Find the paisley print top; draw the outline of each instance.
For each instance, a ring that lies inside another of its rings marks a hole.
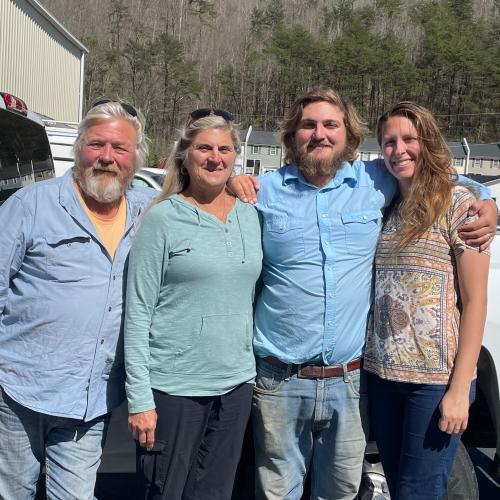
[[[392,251],[391,236],[400,228],[402,223],[395,208],[387,215],[378,244],[375,260],[375,296],[372,314],[369,322],[364,360],[365,369],[378,374],[381,378],[403,382],[433,384],[446,384],[449,380],[457,350],[461,306],[456,264],[456,257],[467,248],[478,250],[467,245],[458,237],[457,229],[462,223],[471,221],[466,212],[475,198],[466,188],[457,185],[453,191],[452,204],[447,214],[433,224],[424,235],[396,253]]]

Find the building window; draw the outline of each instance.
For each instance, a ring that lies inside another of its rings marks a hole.
[[[500,166],[500,160],[492,160],[491,163],[491,168],[499,168]]]
[[[370,159],[370,153],[368,152],[361,152],[360,155],[360,160],[365,161],[369,161]]]
[[[258,160],[247,159],[246,164],[245,173],[249,175],[253,175],[257,176],[260,175],[260,170],[261,162],[262,161]]]
[[[473,164],[474,168],[480,168],[481,166],[481,159],[474,159]]]
[[[277,153],[277,147],[275,146],[270,146],[269,149],[269,154],[272,155],[276,155]]]
[[[463,165],[463,159],[461,158],[454,158],[453,163],[454,166],[457,167],[462,167]]]
[[[261,150],[261,149],[260,145],[252,145],[251,148],[252,148],[251,150],[252,154],[260,154]]]

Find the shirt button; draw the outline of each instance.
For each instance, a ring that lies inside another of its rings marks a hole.
[[[113,280],[116,280],[116,275],[113,275]]]
[[[322,218],[326,218],[327,216],[327,214],[322,214],[321,216]]]
[[[227,233],[230,231],[226,228],[225,231]]]
[[[108,308],[108,311],[111,311],[112,309],[112,308],[110,305]]]
[[[367,216],[363,216],[363,220],[367,220]]]
[[[104,343],[104,339],[100,339],[102,340],[100,341],[101,345]]]
[[[233,245],[232,244],[231,241],[228,241],[227,244],[229,246]]]
[[[71,245],[71,243],[67,243],[67,247],[70,247]]]
[[[332,326],[333,324],[332,320],[331,322],[330,320],[328,323],[328,326]]]

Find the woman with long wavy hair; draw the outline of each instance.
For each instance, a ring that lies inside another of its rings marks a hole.
[[[427,109],[413,102],[400,102],[380,118],[377,127],[377,136],[387,168],[398,181],[400,195],[386,212],[375,258],[375,295],[372,320],[368,331],[364,365],[369,372],[369,394],[371,423],[388,483],[392,500],[441,499],[445,493],[460,436],[467,426],[469,405],[475,394],[475,368],[481,344],[486,313],[486,296],[489,254],[467,244],[458,237],[457,227],[469,219],[468,210],[475,197],[467,188],[457,185],[450,154],[435,119]]]

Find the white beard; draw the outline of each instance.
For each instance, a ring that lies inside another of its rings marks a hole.
[[[116,167],[105,167],[98,165],[93,165],[95,166],[83,169],[75,166],[74,173],[74,178],[78,183],[83,192],[95,200],[100,203],[112,203],[117,201],[123,196],[135,171],[131,171],[130,174],[125,176],[121,170]],[[116,174],[115,177],[100,173],[95,175],[95,169],[102,170],[107,170]]]

